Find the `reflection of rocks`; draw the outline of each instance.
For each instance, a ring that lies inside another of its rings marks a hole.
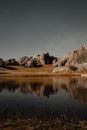
[[[15,92],[16,90],[17,88],[18,90],[19,84],[15,83],[17,82],[11,81],[7,81],[5,82],[1,82],[0,85],[0,92],[2,92],[4,90],[8,90],[10,92]]]
[[[72,79],[67,78],[55,79],[54,77],[54,86],[57,86],[59,91],[62,92],[68,92],[71,98],[72,97],[74,99],[81,101],[79,102],[87,103],[87,97],[86,99],[87,93],[87,80],[86,79],[70,78]]]
[[[31,82],[31,81],[27,84],[22,84],[24,85],[20,87],[19,90],[21,92],[27,94],[29,93],[34,94],[41,96],[45,96],[49,97],[50,95],[55,93],[55,91],[56,93],[55,88],[53,88],[52,84],[44,84],[43,82],[39,82],[35,81],[37,82]]]
[[[65,92],[69,93],[70,97],[72,97],[72,98],[80,101],[84,103],[87,103],[87,97],[86,99],[87,93],[87,81],[86,79],[76,78],[52,78],[54,79],[50,78],[51,79],[47,78],[45,79],[32,79],[25,81],[27,80],[22,80],[21,82],[13,81],[15,80],[9,81],[6,80],[6,83],[3,79],[3,83],[0,79],[0,92],[5,91],[3,90],[8,90],[10,92],[15,92],[16,90],[22,93],[27,94],[35,94],[41,96],[45,96],[49,97],[52,93],[53,94],[60,92]]]

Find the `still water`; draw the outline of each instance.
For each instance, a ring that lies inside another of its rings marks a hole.
[[[27,118],[36,117],[44,119],[49,119],[57,117],[61,117],[64,115],[65,115],[70,118],[77,119],[75,120],[79,119],[83,120],[83,119],[87,120],[87,80],[86,78],[74,77],[61,77],[45,78],[47,77],[39,78],[25,78],[21,77],[23,78],[0,78],[0,120],[2,120],[10,117],[10,116],[14,117],[21,116],[21,118]]]

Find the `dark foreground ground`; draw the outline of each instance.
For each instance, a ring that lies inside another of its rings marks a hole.
[[[87,130],[87,121],[78,121],[67,119],[66,117],[62,117],[61,119],[56,118],[52,120],[43,120],[36,118],[23,119],[19,118],[16,119],[15,117],[15,119],[11,118],[1,121],[0,122],[0,130]]]

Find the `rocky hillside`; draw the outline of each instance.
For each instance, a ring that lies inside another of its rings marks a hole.
[[[38,55],[34,57],[30,57],[24,56],[25,57],[20,57],[18,61],[19,65],[20,65],[30,68],[37,67],[41,67],[46,64],[52,64],[54,59],[56,58],[54,56],[50,56],[49,53],[43,53],[45,54]]]
[[[53,72],[57,72],[65,70],[74,70],[72,71],[78,70],[76,71],[85,70],[86,69],[87,71],[87,44],[86,46],[82,46],[82,47],[75,50],[69,52],[67,57],[65,57],[57,58],[57,59],[53,61]]]
[[[10,59],[4,60],[1,58],[0,61],[0,67],[13,66],[11,65],[15,66],[18,65],[30,68],[42,67],[44,65],[48,64],[52,64],[54,59],[56,59],[56,57],[52,56],[48,53],[43,53],[45,54],[38,55],[33,57],[23,56],[18,59],[18,61],[17,61],[14,59],[8,58]]]
[[[22,66],[28,68],[40,68],[46,66],[44,65],[49,65],[47,66],[51,67],[49,66],[53,64],[53,69],[52,73],[53,72],[57,73],[55,72],[66,71],[81,71],[86,70],[87,72],[87,45],[83,46],[82,47],[72,51],[70,51],[66,57],[58,57],[58,58],[54,56],[52,56],[48,53],[40,54],[36,56],[31,57],[25,56],[20,57],[18,60],[18,61],[14,59],[8,58],[10,59],[4,60],[1,58],[0,61],[0,67],[7,68],[5,67],[12,66]]]

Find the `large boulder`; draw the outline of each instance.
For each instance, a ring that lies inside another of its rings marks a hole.
[[[11,59],[11,58],[7,60],[5,60],[5,64],[8,65],[19,65],[19,64],[15,59]]]
[[[0,67],[5,67],[5,63],[1,57],[0,60]]]

